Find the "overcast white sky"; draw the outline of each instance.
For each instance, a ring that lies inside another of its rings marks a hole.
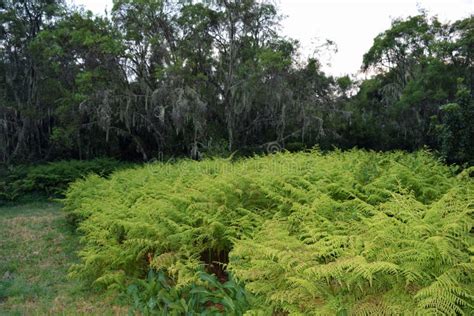
[[[371,46],[375,36],[390,27],[391,19],[398,17],[404,17],[417,14],[419,8],[427,9],[431,15],[436,15],[443,21],[452,21],[474,14],[474,0],[322,0],[274,0],[280,6],[280,13],[286,16],[282,23],[282,33],[301,42],[303,55],[307,56],[313,53],[316,38],[334,40],[338,47],[338,52],[330,57],[323,56],[323,62],[331,64],[324,67],[326,72],[333,75],[355,74],[359,69],[362,62],[362,56]],[[82,6],[96,13],[103,13],[106,8],[110,11],[112,4],[112,0],[68,0],[72,3]]]

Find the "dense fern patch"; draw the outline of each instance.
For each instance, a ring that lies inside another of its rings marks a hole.
[[[400,152],[380,153],[353,150],[346,152],[335,151],[326,155],[316,151],[294,154],[284,153],[232,162],[220,159],[199,162],[183,161],[173,164],[156,163],[134,169],[115,172],[108,180],[93,175],[72,185],[66,194],[65,209],[83,234],[82,262],[72,268],[72,274],[110,288],[124,289],[138,279],[145,279],[150,270],[163,272],[168,279],[165,283],[179,290],[205,283],[200,277],[204,270],[225,279],[229,273],[244,286],[250,298],[246,302],[249,314],[284,312],[296,315],[348,313],[358,315],[420,313],[469,314],[473,312],[473,227],[474,184],[467,170],[457,175],[426,152],[408,154]],[[233,312],[225,307],[225,313]]]

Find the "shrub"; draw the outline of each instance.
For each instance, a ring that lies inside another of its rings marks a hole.
[[[35,193],[46,196],[61,195],[67,188],[68,184],[91,173],[97,174],[101,176],[105,176],[120,168],[127,166],[127,165],[116,160],[103,158],[85,161],[74,160],[53,162],[45,164],[26,166],[27,165],[12,166],[0,170],[0,201],[14,201],[26,195]]]
[[[302,153],[282,153],[232,162],[224,159],[206,160],[201,162],[181,161],[175,164],[150,164],[140,168],[115,172],[106,180],[93,175],[77,181],[66,191],[65,208],[84,236],[80,263],[72,268],[71,274],[109,288],[125,289],[128,285],[146,277],[148,270],[162,271],[177,290],[199,284],[198,270],[217,274],[230,272],[255,299],[246,312],[256,314],[276,312],[295,314],[402,314],[416,311],[420,313],[470,314],[473,310],[473,260],[472,212],[474,185],[468,170],[455,177],[454,170],[438,162],[430,153],[423,151],[411,154],[401,152],[381,153],[354,150],[346,152],[335,151],[324,155],[317,151]]]

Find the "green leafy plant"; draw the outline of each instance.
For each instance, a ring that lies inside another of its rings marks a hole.
[[[200,270],[197,274],[198,283],[183,287],[175,287],[170,279],[165,272],[150,270],[145,280],[139,280],[127,287],[127,297],[132,300],[132,311],[138,311],[146,315],[209,315],[225,313],[227,315],[242,315],[249,307],[249,296],[241,285],[229,276],[229,280],[222,282],[213,275]]]
[[[255,298],[246,313],[335,314],[403,314],[415,311],[421,313],[470,314],[473,310],[473,237],[471,232],[473,224],[474,186],[469,169],[457,175],[457,170],[442,164],[426,151],[409,154],[402,152],[381,153],[353,150],[345,152],[335,151],[325,154],[315,150],[304,153],[283,153],[234,161],[223,159],[206,160],[199,162],[183,160],[173,164],[154,163],[135,169],[115,172],[107,180],[94,175],[74,182],[66,193],[65,210],[83,235],[83,248],[79,254],[83,260],[72,268],[71,275],[110,289],[122,289],[142,278],[151,269],[163,272],[171,280],[169,292],[200,285],[202,267],[223,267],[245,286],[245,290]],[[205,271],[216,273],[221,270],[213,268]]]
[[[38,194],[46,196],[51,196],[60,195],[65,191],[69,184],[77,179],[92,173],[102,176],[107,176],[115,170],[131,165],[107,158],[97,159],[85,161],[73,160],[52,162],[45,164],[26,166],[27,165],[12,166],[0,170],[0,174],[3,178],[0,182],[0,201],[13,201],[29,194]]]

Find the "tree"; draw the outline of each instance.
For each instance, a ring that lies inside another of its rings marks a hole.
[[[11,162],[15,159],[23,159],[28,157],[43,156],[47,154],[43,149],[44,135],[51,127],[51,111],[53,107],[45,93],[48,88],[45,84],[45,73],[40,60],[32,53],[31,46],[41,31],[52,26],[55,18],[59,17],[64,8],[61,0],[49,0],[41,1],[37,0],[23,1],[1,1],[0,6],[0,38],[1,46],[0,75],[3,88],[1,96],[2,105],[0,109],[0,115],[3,121],[0,125],[0,144],[1,158],[3,162]]]
[[[449,162],[471,162],[470,133],[469,124],[473,91],[472,47],[473,17],[445,24],[423,12],[418,16],[394,20],[390,28],[377,36],[363,60],[363,69],[375,75],[364,81],[353,83],[349,76],[335,78],[324,75],[317,57],[298,62],[298,42],[282,36],[278,31],[280,16],[272,2],[251,0],[186,1],[174,0],[115,0],[110,17],[96,17],[91,13],[69,8],[60,0],[35,1],[4,1],[0,3],[0,93],[0,161],[6,163],[67,158],[89,159],[100,156],[112,156],[126,159],[149,160],[160,155],[190,155],[198,159],[203,151],[227,151],[256,152],[276,143],[281,147],[302,148],[317,145],[323,148],[359,146],[374,149],[416,149],[426,145],[439,150]],[[330,48],[333,43],[328,41],[317,50]]]
[[[375,38],[373,46],[364,56],[363,69],[375,71],[377,75],[363,83],[357,96],[348,102],[348,106],[355,114],[357,129],[363,133],[355,139],[353,144],[361,143],[365,146],[383,149],[401,148],[412,150],[427,145],[433,148],[441,149],[440,144],[447,141],[445,130],[441,135],[435,125],[446,119],[445,110],[452,107],[441,107],[445,104],[456,102],[459,79],[463,81],[470,92],[466,93],[472,98],[472,64],[471,59],[473,23],[472,17],[449,24],[442,24],[435,18],[429,19],[425,12],[417,16],[394,21],[391,28]],[[461,161],[454,156],[446,155],[448,161]],[[368,126],[373,126],[377,132],[371,134]],[[352,139],[351,131],[347,130],[345,136]],[[469,117],[466,111],[461,116]],[[465,155],[463,161],[469,160]]]

